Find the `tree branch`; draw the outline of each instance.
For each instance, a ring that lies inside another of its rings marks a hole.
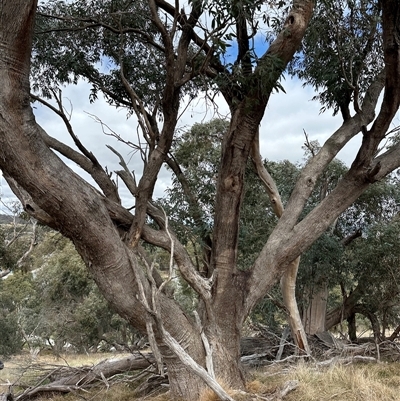
[[[120,203],[120,199],[116,185],[110,178],[110,177],[104,170],[94,155],[83,146],[75,134],[69,121],[62,109],[58,110],[53,106],[39,97],[31,94],[31,97],[43,104],[61,117],[68,131],[78,148],[83,154],[83,155],[77,152],[68,146],[47,134],[40,126],[39,129],[43,139],[47,145],[78,165],[92,177],[102,190],[105,196],[116,202]]]

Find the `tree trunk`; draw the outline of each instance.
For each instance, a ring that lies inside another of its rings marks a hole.
[[[308,305],[305,310],[303,317],[304,329],[308,335],[313,335],[319,332],[322,332],[326,330],[325,326],[326,314],[327,301],[328,293],[328,287],[326,281],[322,283],[315,284],[315,288],[309,289],[307,296]]]
[[[379,342],[383,340],[382,339],[380,328],[380,324],[375,312],[364,305],[360,304],[359,304],[354,307],[354,313],[359,313],[363,315],[369,319],[370,321],[375,341]]]
[[[296,283],[298,270],[300,261],[300,256],[291,262],[281,278],[281,290],[285,307],[287,308],[288,316],[288,321],[294,342],[300,351],[310,355],[310,349],[301,319],[296,298]],[[269,173],[265,167],[260,154],[259,143],[259,133],[257,130],[257,134],[253,142],[251,152],[251,157],[256,171],[263,184],[270,199],[272,207],[277,217],[281,218],[284,208],[277,186]]]
[[[374,334],[374,338],[378,341],[382,341],[382,337],[380,329],[380,324],[375,314],[375,311],[369,309],[364,305],[355,303],[359,298],[359,292],[354,291],[350,296],[346,298],[342,306],[335,309],[327,314],[326,325],[326,329],[329,330],[334,326],[338,324],[344,320],[348,320],[349,324],[349,335],[352,330],[350,339],[354,342],[357,337],[355,333],[356,333],[356,329],[355,324],[356,324],[355,315],[357,312],[365,316],[370,320],[372,329]],[[353,296],[351,295],[356,294]]]
[[[289,265],[289,269],[287,269],[281,280],[281,289],[284,302],[289,314],[288,319],[289,324],[295,345],[297,346],[300,353],[311,354],[311,350],[309,346],[302,320],[299,311],[295,295],[296,281],[300,257],[299,257]]]
[[[365,289],[363,287],[360,283],[348,296],[344,294],[344,299],[342,304],[335,308],[327,312],[326,316],[325,325],[326,330],[331,330],[335,326],[350,317],[353,312],[354,312],[354,308],[364,293]],[[362,283],[362,280],[359,281]]]
[[[350,341],[355,342],[357,341],[356,319],[356,317],[355,313],[353,313],[347,318],[348,328],[348,333]]]

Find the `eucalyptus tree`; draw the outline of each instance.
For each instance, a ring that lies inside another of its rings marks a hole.
[[[394,224],[399,210],[399,190],[398,181],[395,174],[391,174],[369,188],[344,212],[336,220],[329,230],[320,237],[304,254],[300,268],[300,275],[297,289],[302,299],[303,317],[306,333],[311,334],[327,330],[349,318],[354,307],[365,297],[376,292],[371,288],[367,289],[367,283],[373,284],[367,278],[373,275],[367,267],[372,265],[368,263],[360,269],[366,259],[359,256],[367,254],[359,249],[370,246],[376,254],[381,254],[378,243],[371,239],[370,234],[378,227],[386,227],[385,231]],[[329,193],[335,183],[347,170],[343,164],[335,162],[325,174],[321,176],[321,186],[323,194]],[[392,269],[388,264],[376,264],[375,270],[379,270],[380,274],[373,278],[377,288],[386,285],[387,276],[383,273]],[[386,247],[384,253],[391,248]],[[337,295],[330,296],[332,292]]]
[[[23,318],[20,323],[25,332],[32,335],[26,337],[27,343],[31,340],[32,346],[45,347],[51,347],[54,353],[58,355],[67,349],[85,352],[98,349],[100,345],[106,349],[112,346],[124,348],[134,344],[128,340],[133,338],[132,332],[125,322],[114,313],[99,292],[82,261],[70,242],[57,233],[51,232],[39,246],[34,255],[36,268],[31,281],[36,293],[30,296],[31,303],[36,300],[35,310],[22,308]]]
[[[400,165],[400,144],[377,155],[377,150],[383,140],[398,109],[400,100],[400,71],[398,34],[400,6],[396,0],[317,2],[317,14],[324,9],[341,27],[349,13],[335,13],[339,4],[344,11],[351,6],[354,11],[366,6],[373,17],[366,26],[363,18],[353,18],[350,31],[336,33],[336,37],[357,38],[361,35],[368,39],[361,53],[358,40],[345,41],[349,51],[343,57],[343,46],[336,46],[334,40],[316,45],[331,49],[320,71],[336,68],[331,74],[322,75],[318,87],[333,94],[333,102],[339,102],[344,121],[302,170],[284,211],[280,209],[280,218],[254,261],[244,270],[239,269],[237,248],[245,172],[251,149],[257,149],[259,125],[272,92],[281,87],[279,79],[293,57],[309,27],[315,4],[313,0],[275,1],[192,1],[185,3],[160,0],[136,1],[55,1],[38,8],[35,0],[2,0],[0,12],[0,167],[29,214],[72,240],[103,294],[119,314],[140,330],[147,331],[161,372],[163,362],[167,365],[172,394],[188,400],[196,399],[207,382],[222,399],[230,399],[215,379],[220,378],[233,387],[244,387],[239,360],[239,340],[242,323],[257,303],[295,260],[373,183],[381,179]],[[229,128],[223,133],[217,177],[209,262],[206,276],[199,273],[186,250],[169,225],[165,213],[151,201],[161,165],[170,163],[170,149],[175,136],[180,104],[184,95],[194,96],[198,90],[221,93],[230,110]],[[136,181],[122,160],[123,169],[117,173],[129,189],[135,202],[135,208],[130,210],[122,206],[117,186],[90,150],[82,145],[63,109],[57,88],[62,83],[73,83],[81,76],[93,84],[92,100],[101,92],[114,104],[136,114],[146,146],[139,149],[144,163],[142,176]],[[175,264],[182,276],[199,296],[199,307],[194,316],[188,316],[170,296],[167,284],[148,259],[142,241],[167,250],[171,253],[171,278]],[[341,149],[356,135],[362,135],[362,143],[351,167],[334,188],[316,207],[300,220],[307,201],[320,175]],[[35,99],[41,95],[54,97],[55,105],[48,104],[63,119],[77,146],[73,149],[58,141],[36,124],[30,102],[30,65]],[[71,170],[56,152],[80,165],[97,184],[98,190]],[[267,171],[259,170],[263,174],[273,206],[279,206],[279,195]],[[306,72],[320,60],[307,51],[313,46],[303,47],[301,62]],[[256,55],[253,43],[258,34],[266,35],[266,49],[263,55]],[[237,48],[234,63],[225,62],[228,49]],[[38,15],[36,46],[32,49],[35,15]],[[267,27],[272,23],[280,30],[275,36]],[[383,91],[383,99],[375,116],[379,95]],[[109,69],[102,68],[102,62],[109,62]],[[369,64],[371,53],[377,63]],[[253,151],[253,160],[261,157]],[[358,59],[347,54],[360,54]]]
[[[22,349],[24,342],[23,330],[21,330],[20,321],[20,314],[21,310],[31,303],[30,298],[33,292],[31,283],[28,277],[24,277],[19,271],[17,273],[0,280],[0,333],[2,340],[0,346],[0,355],[9,355],[17,353]]]
[[[358,313],[364,314],[372,323],[376,337],[380,337],[392,318],[398,294],[398,281],[397,274],[398,250],[395,244],[398,239],[399,190],[398,179],[394,173],[368,189],[339,219],[336,226],[337,234],[344,238],[347,246],[343,249],[340,262],[335,270],[333,283],[341,286],[342,300],[329,310],[326,316],[326,328],[329,329],[347,319],[350,324],[349,330],[355,325],[354,315]],[[355,329],[350,334],[351,339],[355,339]],[[379,319],[381,319],[382,331],[381,333]],[[350,232],[359,234],[351,236]]]

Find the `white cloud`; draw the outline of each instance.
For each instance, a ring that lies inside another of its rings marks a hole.
[[[338,128],[341,123],[339,116],[333,117],[329,111],[323,114],[320,113],[320,104],[310,99],[315,95],[311,88],[307,87],[303,87],[300,81],[293,79],[288,79],[282,83],[286,93],[280,92],[272,95],[263,119],[261,124],[260,133],[260,145],[262,156],[269,160],[278,161],[287,159],[293,162],[298,162],[302,161],[304,154],[302,147],[305,141],[304,131],[307,133],[309,140],[318,140],[321,145],[325,142],[328,137]]]
[[[301,162],[304,154],[302,147],[305,139],[303,129],[307,132],[310,140],[317,140],[322,144],[341,124],[340,116],[332,117],[330,111],[320,115],[320,105],[310,100],[314,94],[310,87],[303,88],[300,80],[288,79],[282,82],[287,94],[280,92],[272,95],[263,119],[261,125],[260,135],[262,156],[270,160],[277,161],[288,159],[293,162]],[[71,123],[77,136],[87,149],[93,152],[103,166],[110,171],[120,170],[118,157],[105,146],[110,145],[123,155],[130,169],[140,178],[142,171],[142,163],[139,154],[133,154],[132,150],[114,138],[103,133],[100,124],[89,115],[95,115],[115,132],[127,141],[136,142],[138,137],[137,124],[135,117],[127,118],[126,110],[111,108],[101,96],[93,105],[89,100],[90,85],[81,81],[76,86],[72,85],[65,88],[63,94],[63,101],[67,111],[72,111]],[[221,97],[216,97],[218,107],[217,111],[203,99],[192,102],[182,115],[178,125],[182,129],[188,128],[196,122],[204,122],[219,116],[228,116],[229,109]],[[38,122],[49,134],[73,147],[75,147],[61,119],[48,109],[36,102],[34,111]],[[161,197],[170,182],[170,174],[164,169],[160,173],[154,197]],[[349,164],[355,155],[358,140],[354,139],[339,156],[343,160]],[[133,203],[132,197],[121,183],[121,196],[130,207]],[[13,196],[3,180],[3,200]],[[68,161],[67,164],[73,169],[81,173],[77,166]],[[69,102],[73,105],[71,110]]]

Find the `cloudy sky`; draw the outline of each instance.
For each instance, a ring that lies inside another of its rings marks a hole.
[[[261,125],[261,151],[263,157],[273,161],[278,161],[287,159],[293,162],[301,162],[303,158],[304,130],[308,135],[310,140],[318,140],[321,144],[341,125],[340,117],[333,117],[331,112],[320,114],[320,104],[311,100],[314,94],[311,88],[303,88],[299,80],[292,80],[288,78],[282,82],[286,92],[275,93],[271,98]],[[134,118],[127,118],[126,110],[117,110],[111,107],[100,97],[94,104],[90,104],[89,99],[90,85],[82,81],[76,86],[72,85],[65,88],[63,92],[63,99],[66,109],[71,112],[71,122],[76,134],[84,145],[95,154],[103,166],[107,166],[109,171],[114,171],[120,169],[118,158],[106,147],[107,143],[120,152],[128,163],[130,169],[135,171],[139,178],[142,170],[140,156],[112,137],[104,134],[101,126],[92,116],[96,116],[116,133],[126,140],[137,142],[137,125]],[[44,106],[36,103],[34,111],[38,122],[49,134],[69,144],[74,146],[60,118]],[[213,108],[206,105],[203,99],[199,99],[191,104],[183,114],[179,122],[179,127],[188,128],[196,122],[205,122],[217,116]],[[349,165],[356,154],[359,139],[355,138],[338,156]],[[160,175],[159,180],[155,193],[155,197],[161,197],[169,184],[169,174],[164,170]],[[6,201],[13,195],[2,178],[2,199]],[[218,110],[219,116],[227,115],[228,109],[223,100],[218,99]],[[122,189],[122,197],[129,197],[127,191]],[[73,163],[68,163],[75,171],[80,171]]]

